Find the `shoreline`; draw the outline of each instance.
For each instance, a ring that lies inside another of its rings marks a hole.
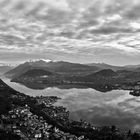
[[[127,130],[126,129],[128,130],[130,128],[125,128],[125,127],[121,129],[125,130],[123,129]],[[78,121],[80,121],[80,117],[78,120],[76,119]],[[88,121],[86,122],[88,122],[92,124],[94,124]],[[104,126],[106,125],[101,125]],[[120,88],[119,90],[121,90]],[[71,118],[70,120],[72,120]],[[83,120],[85,120],[84,118]],[[97,126],[99,126],[98,124]],[[106,126],[108,126],[107,124]],[[119,127],[119,126],[118,125],[118,127]]]

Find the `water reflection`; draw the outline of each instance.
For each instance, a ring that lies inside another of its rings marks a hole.
[[[98,91],[103,92],[108,92],[112,90],[111,88],[107,88],[95,85],[87,84],[82,85],[81,83],[81,85],[75,84],[48,84],[38,83],[40,82],[36,83],[32,82],[26,82],[28,83],[23,83],[21,84],[28,88],[35,90],[43,90],[47,88],[51,88],[49,87],[53,88],[56,87],[60,89],[70,89],[74,88],[79,89],[87,89],[92,88]],[[17,84],[19,84],[18,82]]]
[[[36,83],[24,83],[20,84],[23,85],[28,88],[35,90],[43,90],[50,87],[52,88],[56,87],[60,89],[70,89],[74,88],[81,89],[87,89],[90,87],[79,85],[71,85],[73,84],[69,85],[71,84],[67,85],[48,85]]]
[[[30,89],[22,85],[15,83],[11,83],[8,79],[3,80],[9,85],[18,91],[33,96],[43,95],[44,96],[57,96],[62,98],[63,99],[56,103],[56,105],[62,105],[66,107],[70,110],[71,114],[70,113],[70,118],[76,120],[83,119],[96,125],[116,125],[119,127],[131,129],[140,129],[140,98],[138,97],[131,96],[128,91],[118,90],[116,90],[105,93],[100,92],[90,88],[83,89],[81,88],[78,89],[73,87],[68,89],[61,89],[56,87],[44,89],[45,90],[36,90]]]

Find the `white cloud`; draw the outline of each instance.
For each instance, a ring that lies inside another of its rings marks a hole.
[[[136,22],[132,22],[130,23],[130,27],[131,27],[137,30],[138,29],[140,29],[140,23]]]

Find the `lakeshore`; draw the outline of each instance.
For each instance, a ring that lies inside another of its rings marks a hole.
[[[2,81],[1,88],[0,88],[2,99],[6,95],[2,93],[6,93],[8,96],[8,102],[10,106],[5,108],[6,113],[1,113],[1,127],[2,131],[6,131],[11,134],[18,136],[24,140],[27,139],[39,139],[43,140],[47,139],[51,140],[55,139],[82,140],[91,140],[95,139],[100,140],[104,139],[107,140],[111,139],[112,140],[126,140],[130,139],[135,140],[139,140],[140,136],[139,131],[123,130],[123,131],[114,125],[97,126],[87,122],[83,120],[76,121],[70,120],[69,116],[69,112],[66,108],[62,106],[58,106],[55,104],[59,100],[63,100],[55,96],[45,96],[47,97],[41,96],[33,97],[23,94],[20,93],[10,88],[5,84]]]
[[[120,128],[130,130],[128,129],[136,130],[140,128],[138,124],[139,124],[140,120],[139,119],[139,98],[131,95],[129,95],[129,90],[115,90],[104,93],[105,92],[100,92],[90,88],[86,88],[80,87],[76,88],[76,86],[74,87],[67,87],[67,88],[62,86],[62,88],[53,87],[53,88],[50,87],[43,90],[37,89],[36,90],[30,89],[20,84],[11,82],[8,80],[4,80],[7,84],[18,91],[27,95],[35,97],[38,96],[56,96],[62,99],[57,101],[54,105],[57,106],[62,106],[68,109],[69,111],[70,119],[77,121],[81,119],[93,124],[97,126],[106,126],[115,125]]]

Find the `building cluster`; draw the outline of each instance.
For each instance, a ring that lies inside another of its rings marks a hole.
[[[38,104],[44,104],[46,106],[50,106],[56,102],[57,102],[57,100],[61,99],[55,96],[45,96],[47,97],[41,96],[37,96],[39,97],[35,97],[37,101]]]
[[[67,109],[62,106],[56,106],[52,105],[56,102],[57,102],[58,98],[59,100],[60,98],[54,96],[50,96],[46,97],[40,96],[41,97],[36,97],[37,102],[38,104],[42,104],[45,105],[45,108],[42,109],[43,113],[50,118],[56,121],[59,121],[67,123],[69,120],[69,111],[67,111]]]
[[[121,89],[128,90],[139,90],[140,92],[140,82],[137,82],[133,83],[125,84],[121,85]]]
[[[31,113],[30,108],[27,106],[23,107],[17,107],[9,111],[8,115],[2,115],[1,118],[1,128],[2,128],[7,131],[11,131],[15,134],[19,135],[23,140],[48,140],[52,139],[67,140],[81,140],[85,138],[83,136],[79,137],[79,138],[74,135],[72,135],[69,133],[65,133],[52,125],[48,124],[43,118],[44,117],[38,117],[38,116]]]
[[[56,121],[59,121],[67,123],[68,120],[69,122],[69,111],[66,110],[66,108],[59,106],[61,107],[53,106],[49,106],[51,107],[47,107],[42,110],[45,114],[45,115],[50,117],[52,119]]]

